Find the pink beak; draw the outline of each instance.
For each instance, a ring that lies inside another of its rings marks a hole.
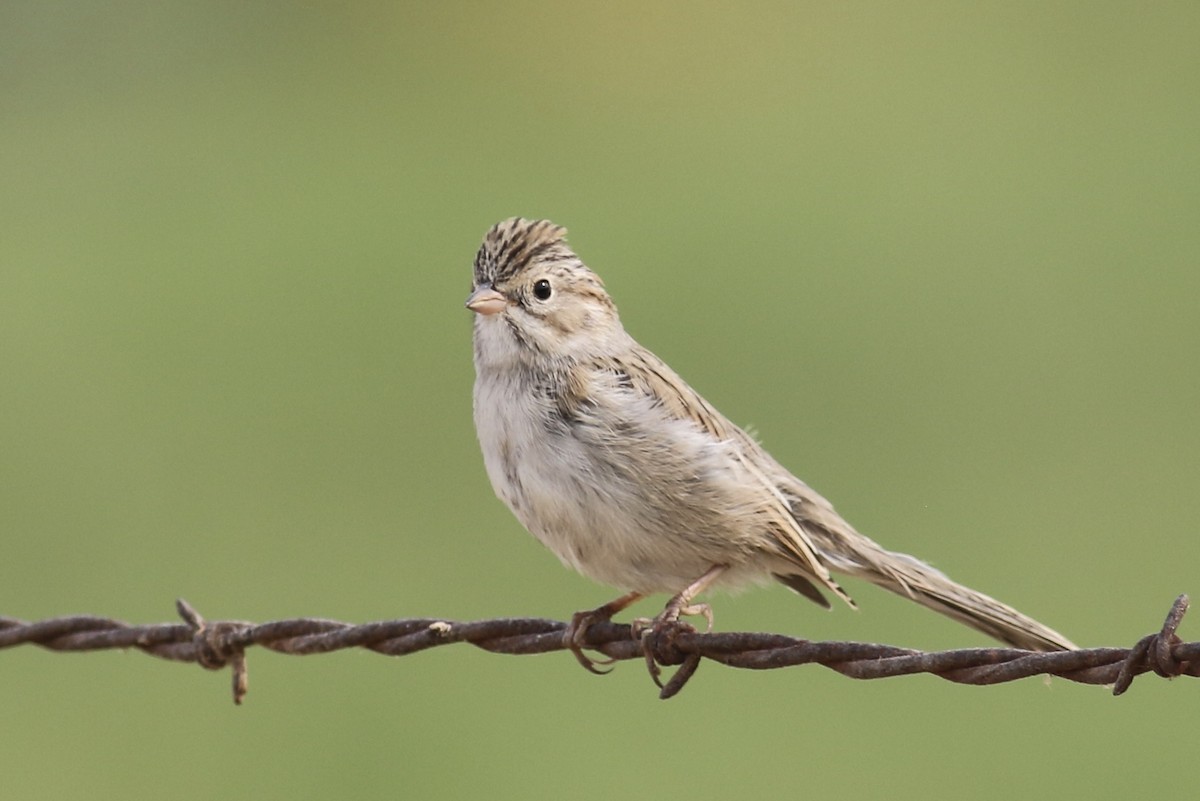
[[[485,284],[473,291],[466,300],[466,307],[472,311],[485,316],[496,314],[504,310],[508,304],[506,298],[500,293]]]

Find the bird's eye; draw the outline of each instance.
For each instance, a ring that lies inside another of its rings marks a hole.
[[[551,295],[551,286],[549,281],[545,279],[539,279],[533,286],[533,292],[535,297],[540,300],[544,301],[549,299]]]

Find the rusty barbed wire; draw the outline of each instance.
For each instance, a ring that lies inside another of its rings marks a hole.
[[[1151,671],[1165,678],[1200,675],[1200,642],[1183,642],[1175,633],[1188,607],[1187,595],[1177,597],[1161,629],[1128,648],[1095,648],[1073,651],[1033,652],[1012,648],[982,648],[929,652],[862,642],[817,642],[769,633],[701,633],[684,624],[633,640],[629,624],[599,623],[588,628],[585,645],[613,660],[645,659],[664,699],[677,694],[705,659],[741,669],[771,669],[816,663],[857,680],[927,673],[958,684],[989,685],[1047,673],[1077,683],[1112,685],[1114,696],[1126,692],[1135,677]],[[283,654],[303,655],[360,647],[391,656],[407,655],[438,646],[466,642],[493,653],[520,655],[564,650],[563,634],[568,624],[556,620],[506,618],[466,622],[429,618],[390,620],[357,625],[317,618],[290,619],[258,624],[241,621],[207,621],[182,598],[175,605],[184,622],[135,626],[116,619],[85,615],[54,618],[33,623],[0,616],[0,649],[31,643],[56,652],[134,648],[163,659],[196,663],[208,669],[232,668],[234,702],[240,704],[249,688],[245,649],[257,645]],[[665,685],[659,679],[659,666],[680,666]]]

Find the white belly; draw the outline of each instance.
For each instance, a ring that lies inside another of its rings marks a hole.
[[[505,502],[524,526],[571,568],[598,581],[626,590],[676,593],[716,564],[731,564],[727,584],[739,584],[766,571],[750,563],[762,538],[749,531],[738,504],[736,460],[729,458],[729,444],[714,440],[687,422],[666,418],[656,421],[651,435],[631,438],[612,437],[593,427],[566,425],[545,402],[531,396],[529,388],[512,379],[495,378],[475,384],[475,421],[489,477],[498,496]]]

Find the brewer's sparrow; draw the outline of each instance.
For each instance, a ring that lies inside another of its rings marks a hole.
[[[649,593],[673,594],[654,626],[674,625],[681,614],[704,614],[711,621],[710,608],[692,602],[704,589],[774,578],[816,603],[829,607],[822,588],[854,606],[830,570],[862,578],[907,597],[1013,646],[1040,651],[1076,648],[1068,639],[1004,604],[957,583],[914,557],[886,550],[851,527],[822,496],[794,476],[623,329],[615,306],[600,280],[565,243],[565,229],[543,220],[512,218],[490,228],[474,260],[473,287],[465,305],[474,312],[474,418],[487,472],[495,491],[525,527],[567,565],[596,580],[628,591],[600,608],[574,615],[566,642],[585,667],[595,668],[580,650],[589,624],[607,619]]]

